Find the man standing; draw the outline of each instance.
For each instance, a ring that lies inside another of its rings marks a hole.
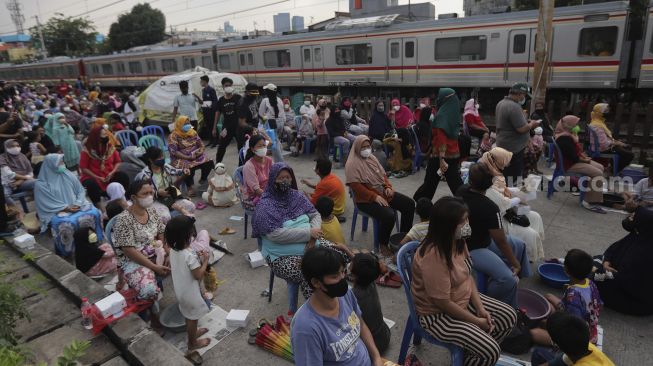
[[[524,166],[524,152],[530,137],[530,131],[540,125],[540,121],[527,120],[523,109],[529,90],[527,83],[516,83],[511,88],[508,95],[497,104],[495,112],[496,118],[496,122],[497,146],[505,149],[513,153],[512,159],[509,165],[505,168],[503,172],[508,184],[512,186],[516,183],[517,179],[521,179]]]
[[[218,100],[215,119],[212,129],[212,136],[217,137],[217,124],[221,114],[223,119],[222,128],[218,137],[216,159],[216,163],[222,162],[227,146],[230,144],[232,139],[236,138],[238,149],[239,150],[244,146],[243,134],[239,125],[237,109],[242,97],[238,94],[234,93],[233,80],[227,77],[220,80],[225,94]]]
[[[257,84],[253,82],[248,82],[245,88],[245,95],[239,104],[238,109],[239,124],[241,128],[248,125],[257,130],[259,121],[257,96],[259,96],[259,92]]]
[[[56,91],[59,97],[60,98],[64,98],[69,93],[70,89],[70,87],[68,83],[63,80],[65,79],[60,79],[60,81],[56,88]]]
[[[218,101],[215,89],[209,85],[209,78],[206,74],[200,77],[200,83],[202,87],[202,110],[204,121],[201,136],[207,138],[211,139],[207,147],[212,147],[217,146],[217,140],[211,132],[211,128],[214,127],[217,120],[217,105]]]
[[[188,117],[193,127],[197,130],[197,112],[198,105],[202,100],[195,94],[190,95],[188,81],[183,80],[179,82],[179,87],[181,91],[181,94],[175,97],[173,105],[174,107],[172,115],[172,123],[174,124],[178,115],[183,115]]]

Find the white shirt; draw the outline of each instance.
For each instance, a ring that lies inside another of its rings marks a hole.
[[[275,110],[271,105],[267,97],[262,100],[260,104],[258,113],[260,118],[265,120],[274,119],[278,121],[281,125],[285,119],[285,113],[283,107],[283,102],[281,98],[277,97],[277,106],[279,111],[278,116],[275,116]]]
[[[189,93],[185,95],[181,94],[177,95],[174,100],[173,107],[178,107],[178,115],[188,116],[191,121],[198,120],[196,112],[198,107],[197,101],[193,95]]]
[[[200,282],[193,277],[192,270],[201,267],[197,254],[189,247],[181,251],[170,250],[170,262],[172,273],[173,284],[176,297],[179,303],[179,309],[184,317],[191,320],[197,320],[210,311],[202,295],[201,286]]]
[[[308,115],[309,118],[312,119],[314,114],[316,113],[316,110],[314,106],[310,104],[308,106],[304,105],[301,106],[299,110],[300,115]]]
[[[136,113],[137,111],[131,109],[131,108],[129,105],[129,103],[125,103],[123,113],[126,119],[129,123],[132,123],[134,120],[136,116]]]

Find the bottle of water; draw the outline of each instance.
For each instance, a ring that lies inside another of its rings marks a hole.
[[[87,298],[82,298],[81,310],[82,320],[82,325],[83,325],[85,329],[89,329],[89,330],[93,328],[92,315],[92,307]]]

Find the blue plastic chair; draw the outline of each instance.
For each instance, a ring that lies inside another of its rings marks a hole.
[[[373,250],[375,253],[379,253],[380,247],[378,231],[379,229],[379,220],[372,217],[368,215],[364,212],[359,210],[355,202],[354,195],[353,191],[350,190],[350,196],[352,199],[354,206],[353,216],[352,218],[350,236],[350,240],[353,241],[357,222],[357,218],[359,214],[362,216],[362,231],[367,233],[369,219],[372,219],[373,227]],[[396,230],[399,231],[399,224],[397,212],[395,210],[395,222]]]
[[[244,146],[239,151],[238,158],[239,156],[239,166],[241,166],[245,164],[245,159],[247,151]]]
[[[138,141],[138,145],[146,149],[152,146],[160,147],[163,151],[165,144],[163,140],[162,140],[158,137],[154,135],[143,135]]]
[[[415,125],[411,125],[409,129],[411,136],[413,140],[413,146],[415,150],[413,161],[413,173],[414,173],[420,170],[422,165],[424,161],[429,155],[421,153],[421,148],[419,139],[416,131],[415,130]]]
[[[585,177],[581,173],[566,172],[564,166],[564,159],[561,151],[556,142],[552,143],[554,150],[554,155],[556,166],[553,173],[552,178],[549,182],[548,186],[547,199],[551,199],[552,196],[556,189],[556,180],[560,177],[578,177],[580,178]],[[579,180],[580,202],[582,204],[584,197],[584,192],[581,188],[581,183]]]
[[[554,155],[555,149],[554,142],[550,142],[549,144],[548,142],[548,152],[547,161],[549,169],[555,162],[555,158]]]
[[[13,193],[9,196],[14,200],[18,200],[21,204],[24,213],[29,213],[29,212],[26,200],[27,192],[16,192],[18,193]]]
[[[434,338],[422,328],[419,323],[414,304],[411,290],[412,272],[412,261],[419,244],[416,240],[403,245],[400,249],[397,255],[397,265],[399,273],[401,277],[407,300],[410,314],[406,324],[399,355],[398,364],[403,365],[405,360],[410,342],[412,337],[414,345],[419,345],[422,338],[433,344],[443,347],[449,350],[451,357],[451,365],[456,366],[462,366],[464,361],[464,354],[463,349],[459,346],[442,342]]]
[[[310,138],[308,137],[304,137],[303,152],[303,154],[310,154],[313,148],[313,144],[316,142],[317,138],[315,137]],[[301,116],[296,116],[295,118],[296,130],[299,134],[299,129],[301,124],[302,118]]]
[[[234,170],[233,177],[232,177],[235,187],[237,197],[240,201],[244,212],[244,239],[247,239],[247,232],[248,226],[249,216],[253,216],[253,211],[246,208],[244,203],[242,194],[241,189],[242,184],[243,186],[243,174],[242,169],[244,167],[240,166]]]
[[[598,135],[594,129],[588,126],[587,130],[589,133],[590,142],[588,145],[588,154],[590,158],[595,159],[603,158],[604,159],[611,159],[613,167],[613,176],[617,176],[619,173],[619,155],[615,153],[603,153],[600,151],[600,147]]]
[[[158,137],[163,141],[165,142],[166,140],[165,132],[164,132],[163,128],[157,125],[144,126],[141,132],[141,136],[152,135],[154,135]]]
[[[123,148],[130,146],[138,146],[139,139],[138,135],[135,131],[131,130],[122,130],[115,133],[115,137],[119,140],[122,147]]]
[[[299,287],[300,287],[299,283],[291,282],[293,281],[286,281],[288,292],[289,307],[288,309],[289,315],[295,313],[297,309],[298,301]],[[270,269],[270,273],[268,293],[268,302],[271,302],[275,276],[273,271],[274,270]]]

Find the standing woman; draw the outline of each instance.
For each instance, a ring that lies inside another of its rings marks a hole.
[[[471,274],[470,255],[464,239],[471,236],[467,207],[459,198],[443,197],[433,205],[427,237],[420,243],[413,260],[411,289],[420,325],[435,338],[442,342],[456,344],[464,349],[464,365],[485,366],[495,365],[499,358],[501,350],[499,344],[504,337],[510,333],[517,320],[516,312],[509,305],[479,293]]]
[[[448,185],[453,195],[463,183],[460,176],[459,167],[460,151],[458,143],[461,122],[460,103],[455,91],[449,88],[441,88],[438,93],[437,106],[437,113],[432,124],[432,145],[431,156],[428,162],[425,178],[423,183],[414,194],[413,198],[416,202],[420,198],[425,197],[432,200],[438,186],[441,174],[445,176]]]
[[[81,155],[80,168],[82,173],[80,179],[83,185],[88,191],[89,197],[95,206],[99,208],[101,197],[106,195],[106,188],[118,170],[121,161],[120,156],[115,147],[109,139],[107,130],[102,127],[93,127],[90,132]],[[124,173],[119,174],[124,176]]]
[[[267,124],[267,128],[276,130],[278,126],[282,126],[285,120],[285,113],[282,107],[284,104],[282,100],[277,95],[277,87],[273,84],[268,84],[263,87],[263,90],[266,95],[260,103],[258,113],[263,125]]]
[[[175,123],[175,127],[168,139],[168,144],[171,156],[171,165],[175,168],[184,170],[188,169],[191,173],[184,178],[187,187],[188,193],[191,197],[195,195],[193,188],[195,170],[200,169],[201,171],[200,184],[205,183],[213,167],[213,162],[207,158],[204,145],[201,139],[191,124],[190,119],[186,116],[180,116]]]
[[[63,153],[65,165],[69,170],[74,171],[78,169],[80,162],[80,152],[75,139],[75,134],[73,129],[66,121],[65,116],[61,113],[55,113],[47,120],[45,127],[45,132],[50,138],[56,147]]]
[[[372,155],[370,139],[366,136],[357,136],[345,167],[346,183],[354,193],[354,200],[359,210],[380,221],[379,228],[379,240],[380,248],[387,248],[390,236],[395,224],[395,209],[401,213],[401,221],[400,232],[408,232],[413,224],[415,201],[400,193],[395,192],[385,173],[384,169],[374,155]]]

